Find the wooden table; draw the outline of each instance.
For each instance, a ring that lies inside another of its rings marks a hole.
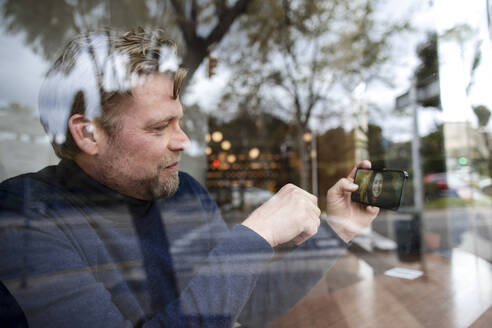
[[[470,327],[492,327],[492,267],[490,263],[466,252],[455,250],[447,257],[437,254],[425,254],[419,262],[410,263],[400,262],[394,252],[366,252],[358,250],[353,250],[340,258],[337,263],[313,289],[295,307],[272,323],[269,327]],[[423,276],[414,280],[396,278],[384,275],[384,271],[396,266],[420,270],[424,272]]]

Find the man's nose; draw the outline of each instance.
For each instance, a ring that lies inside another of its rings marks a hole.
[[[180,126],[177,126],[174,131],[173,135],[171,138],[168,146],[170,150],[177,151],[182,151],[191,144],[189,137],[186,134],[181,128]]]

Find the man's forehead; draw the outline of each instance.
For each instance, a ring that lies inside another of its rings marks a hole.
[[[182,118],[183,110],[179,98],[173,99],[173,85],[174,81],[171,77],[161,74],[153,76],[150,76],[137,86],[133,88],[130,96],[126,97],[122,104],[126,108],[121,112],[127,119],[140,122],[139,124],[144,124],[147,126],[175,118]]]
[[[161,96],[165,98],[169,97],[173,100],[174,78],[168,74],[152,74],[150,75],[143,75],[139,80],[138,84],[132,88],[132,93],[136,96],[147,96],[151,95],[156,96]]]

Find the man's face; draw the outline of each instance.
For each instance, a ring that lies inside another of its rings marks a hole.
[[[180,153],[189,143],[189,139],[181,129],[180,123],[183,113],[179,99],[173,99],[173,80],[166,76],[155,74],[147,77],[144,83],[132,90],[132,96],[126,97],[118,104],[119,120],[120,125],[116,132],[110,137],[105,137],[101,145],[98,157],[101,179],[109,187],[127,195],[140,199],[148,200],[171,196],[176,192],[179,182],[178,173]]]
[[[379,173],[378,172],[374,178],[372,186],[372,193],[374,197],[379,197],[380,193],[381,195],[383,184],[383,178],[382,174]]]

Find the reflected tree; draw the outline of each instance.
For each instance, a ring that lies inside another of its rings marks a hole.
[[[427,134],[426,136],[422,137],[421,142],[422,168],[424,175],[426,174],[446,172],[446,162],[444,150],[444,137],[443,124],[438,124],[440,125],[436,125],[435,129]]]
[[[391,23],[378,21],[375,1],[362,0],[350,1],[343,0],[331,1],[301,1],[296,2],[277,0],[254,2],[249,10],[255,13],[240,21],[242,36],[226,42],[228,56],[224,58],[233,71],[229,85],[229,91],[223,96],[222,108],[246,110],[253,112],[264,111],[271,112],[294,125],[297,152],[300,158],[300,184],[303,189],[308,189],[309,156],[304,138],[305,133],[312,129],[313,118],[318,125],[325,121],[341,118],[350,121],[351,116],[356,114],[351,110],[353,99],[353,90],[362,82],[368,84],[376,80],[385,81],[383,66],[389,62],[391,37],[409,27],[405,22]]]
[[[439,77],[438,45],[437,42],[438,37],[436,33],[428,33],[426,39],[418,45],[416,54],[420,62],[416,68],[414,73],[417,88],[423,87],[424,88],[433,81],[438,81]],[[421,101],[420,103],[424,108],[435,109],[440,109],[440,98],[439,95]]]
[[[180,52],[183,56],[183,65],[189,69],[189,80],[203,61],[220,42],[229,31],[233,23],[242,15],[246,13],[251,0],[238,0],[234,2],[223,0],[200,1],[196,0],[149,0],[145,1],[119,0],[48,0],[41,1],[30,0],[5,0],[1,9],[7,31],[14,33],[24,33],[26,43],[48,60],[53,60],[61,46],[76,34],[97,28],[109,26],[122,29],[128,29],[140,26],[144,27],[161,28],[172,38],[178,40],[181,47]]]
[[[111,0],[94,0],[82,1],[48,0],[44,1],[26,0],[20,1],[8,0],[3,3],[2,13],[6,21],[5,23],[7,31],[14,33],[23,33],[25,37],[25,42],[46,59],[53,60],[64,43],[77,34],[96,28],[110,25],[121,28],[130,26],[148,25],[151,15],[148,2],[139,2],[128,0],[117,1]]]
[[[389,142],[386,140],[384,140],[383,133],[383,129],[379,125],[375,124],[368,124],[368,146],[369,158],[372,163],[372,167],[377,168],[385,168],[385,162],[384,158],[385,152],[385,145]]]
[[[417,50],[417,56],[420,62],[415,71],[415,76],[417,80],[417,85],[424,84],[428,79],[438,77],[439,71],[438,53],[437,38],[437,33],[428,33],[425,41],[418,45]]]
[[[368,84],[375,80],[385,80],[384,73],[390,71],[383,68],[390,58],[390,38],[408,27],[404,22],[391,23],[378,17],[377,8],[381,1],[359,0],[309,1],[261,0],[149,0],[143,1],[121,0],[65,0],[25,1],[5,0],[1,8],[7,30],[14,33],[24,33],[27,44],[46,58],[53,59],[61,45],[75,34],[99,27],[110,26],[125,29],[137,26],[161,28],[182,47],[179,51],[183,56],[183,65],[189,69],[189,81],[203,61],[212,53],[228,64],[234,78],[230,82],[230,88],[222,105],[235,111],[244,108],[249,111],[268,111],[292,123],[295,133],[295,145],[300,158],[300,186],[308,188],[308,153],[303,137],[312,127],[313,118],[318,122],[331,120],[335,117],[349,118],[354,112],[346,109],[352,107],[352,92],[362,81]]]

